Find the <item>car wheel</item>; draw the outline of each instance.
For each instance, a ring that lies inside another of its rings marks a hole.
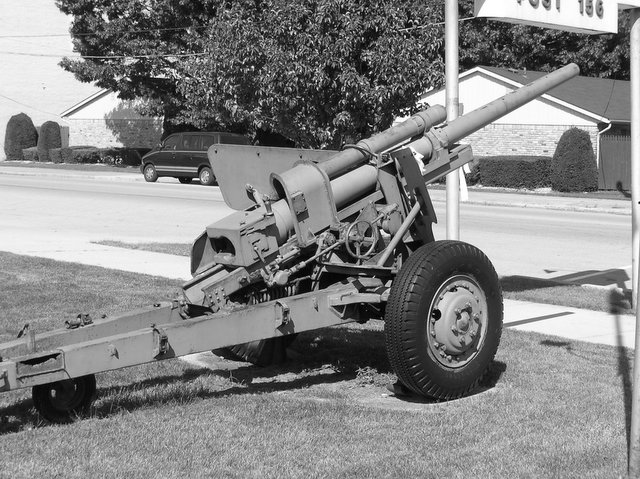
[[[154,165],[150,164],[146,165],[143,172],[145,180],[148,182],[154,182],[158,179],[158,175]]]
[[[192,178],[188,177],[179,177],[178,179],[180,183],[184,184],[188,184],[192,182]]]
[[[213,184],[215,179],[214,177],[211,169],[207,167],[205,167],[200,170],[199,177],[200,183],[203,185],[211,185]]]

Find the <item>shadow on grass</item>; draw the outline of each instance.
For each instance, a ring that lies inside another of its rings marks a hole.
[[[629,455],[631,445],[631,440],[630,436],[631,432],[632,394],[632,370],[630,362],[629,351],[621,342],[621,331],[620,316],[625,310],[627,300],[618,290],[611,290],[609,299],[610,303],[610,313],[615,316],[616,324],[616,339],[617,343],[616,348],[617,352],[618,374],[621,378],[624,406],[625,424],[625,428],[627,443],[627,451]]]
[[[296,360],[268,367],[259,367],[243,363],[236,369],[212,369],[205,367],[190,368],[181,374],[160,375],[124,385],[116,385],[99,388],[97,396],[103,398],[92,411],[92,417],[103,418],[113,416],[125,411],[130,412],[156,405],[186,403],[194,400],[300,390],[317,385],[356,381],[356,385],[374,385],[383,387],[395,377],[387,359],[382,331],[363,329],[360,325],[352,328],[331,328],[300,334],[292,349]],[[40,426],[45,424],[34,409],[30,399],[22,399],[6,408],[0,409],[0,417],[5,418],[0,424],[0,435],[17,432],[33,426]],[[474,395],[494,388],[506,367],[504,363],[494,361]],[[207,384],[206,378],[228,377],[229,382],[216,390],[216,385]],[[402,397],[407,401],[425,403],[433,402],[423,398],[413,397]]]
[[[521,292],[547,288],[560,287],[589,285],[617,287],[624,291],[624,297],[627,301],[631,301],[631,291],[627,289],[625,283],[629,278],[627,272],[622,269],[610,269],[608,270],[587,270],[549,279],[536,278],[514,275],[500,278],[501,285],[504,292]]]

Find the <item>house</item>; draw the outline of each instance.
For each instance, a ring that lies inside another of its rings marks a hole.
[[[620,180],[624,188],[629,186],[630,172],[630,84],[626,81],[578,76],[551,90],[546,94],[496,121],[466,138],[463,142],[471,144],[476,157],[505,155],[552,156],[562,133],[573,126],[589,132],[599,168],[601,189],[613,189]],[[463,113],[471,111],[543,76],[542,72],[478,66],[461,74],[459,80],[459,100]],[[445,89],[428,91],[420,99],[421,103],[445,105]]]
[[[140,115],[135,109],[140,100],[122,100],[118,98],[116,93],[110,90],[103,89],[90,96],[61,113],[61,117],[69,127],[69,141],[71,145],[86,145],[100,147],[113,147],[122,146],[136,148],[151,148],[159,142],[162,134],[162,119]]]

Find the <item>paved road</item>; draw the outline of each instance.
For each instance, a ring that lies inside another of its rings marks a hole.
[[[615,282],[625,281],[631,262],[631,235],[630,216],[593,212],[581,212],[552,209],[527,208],[503,206],[490,206],[462,203],[461,208],[461,239],[476,245],[488,255],[501,275],[523,275],[543,278],[594,275],[590,277],[591,282],[609,284],[615,275]],[[442,223],[436,227],[436,236],[445,237],[444,220],[446,216],[443,203],[435,203]],[[601,272],[608,272],[607,278],[602,277]]]
[[[200,234],[205,226],[230,212],[224,203],[218,187],[203,187],[197,184],[182,185],[172,180],[153,184],[105,175],[102,179],[98,174],[91,177],[55,175],[38,177],[0,174],[0,249],[10,250],[9,245],[20,245],[24,248],[45,241],[57,244],[109,240],[132,242],[169,242],[190,243]],[[630,216],[623,214],[560,210],[561,204],[545,209],[530,206],[537,201],[535,197],[523,197],[530,207],[498,205],[514,201],[515,196],[493,194],[490,201],[461,204],[461,238],[480,247],[492,259],[500,275],[524,275],[547,278],[573,276],[586,276],[588,282],[622,285],[627,278],[630,261]],[[437,238],[445,238],[445,207],[441,193],[435,192],[434,203],[441,222],[435,228]]]

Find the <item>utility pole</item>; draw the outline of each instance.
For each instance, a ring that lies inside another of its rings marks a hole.
[[[459,34],[458,23],[459,17],[457,0],[446,0],[445,5],[445,70],[447,123],[458,117],[459,109],[459,84],[458,80],[459,70],[458,42]],[[460,212],[460,170],[456,169],[446,176],[446,227],[447,239],[458,240],[460,236],[459,216]]]

